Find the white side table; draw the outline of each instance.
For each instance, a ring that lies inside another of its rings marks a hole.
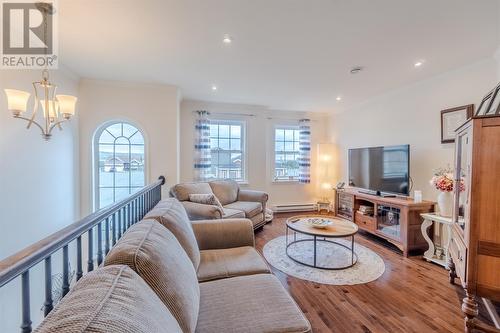
[[[424,220],[421,226],[422,235],[429,245],[429,249],[424,253],[423,257],[428,261],[436,263],[448,269],[448,257],[449,255],[448,250],[451,238],[452,227],[453,223],[451,218],[441,216],[435,213],[425,213],[420,215]],[[438,233],[441,237],[441,246],[444,252],[444,259],[437,257],[435,252],[436,248],[436,245],[428,235],[428,229],[434,224],[437,229]],[[447,228],[447,233],[446,237],[442,237],[444,236],[443,228]]]
[[[316,206],[317,204],[317,210],[319,214],[321,211],[322,210],[326,210],[328,214],[329,213],[331,212],[331,202],[329,201],[317,201]]]

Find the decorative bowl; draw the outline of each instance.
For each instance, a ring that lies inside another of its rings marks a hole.
[[[328,219],[318,218],[311,218],[307,220],[307,224],[315,228],[323,229],[334,223],[332,221]]]

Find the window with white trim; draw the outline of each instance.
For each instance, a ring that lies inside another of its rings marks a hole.
[[[274,133],[274,144],[275,148],[274,159],[274,181],[294,181],[299,179],[299,159],[300,155],[299,146],[299,126],[276,126]]]
[[[95,181],[95,208],[99,209],[125,198],[145,186],[145,144],[144,137],[140,130],[131,124],[124,122],[115,122],[117,123],[107,124],[100,128],[97,132],[94,139],[94,149],[95,155],[94,159]]]
[[[243,121],[223,120],[210,120],[210,133],[211,155],[211,168],[213,177],[223,179],[232,179],[238,181],[245,181],[245,142],[245,125]]]

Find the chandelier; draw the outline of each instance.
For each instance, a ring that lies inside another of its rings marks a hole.
[[[46,67],[42,72],[42,77],[41,81],[33,82],[34,94],[35,99],[33,108],[31,112],[27,112],[27,105],[30,97],[30,93],[25,91],[10,89],[4,89],[7,97],[8,110],[12,113],[13,117],[27,121],[27,129],[29,129],[34,125],[40,129],[45,140],[49,140],[52,136],[52,132],[56,127],[62,130],[61,124],[75,115],[76,97],[67,95],[56,95],[57,86],[49,81],[49,72]],[[38,8],[42,11],[43,15],[51,15],[55,12],[51,4],[43,3],[39,3]],[[47,41],[47,25],[45,22],[44,31],[44,41]],[[36,117],[40,108],[42,109],[43,117]]]
[[[20,119],[28,121],[27,130],[33,125],[37,126],[41,130],[43,138],[48,141],[51,138],[53,129],[57,127],[62,130],[61,124],[75,115],[75,109],[77,98],[73,96],[65,95],[56,95],[57,86],[53,84],[49,81],[49,75],[48,70],[43,70],[42,81],[33,82],[35,100],[34,107],[30,114],[25,116],[27,109],[27,104],[30,97],[30,93],[24,91],[11,89],[4,89],[7,96],[8,108],[14,118]],[[43,113],[43,121],[39,122],[35,119],[41,105]]]

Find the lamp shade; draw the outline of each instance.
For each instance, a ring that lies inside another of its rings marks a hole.
[[[49,111],[47,114],[46,105],[46,100],[41,100],[42,110],[43,108],[44,117],[49,117],[51,121],[56,120],[54,119],[58,117],[58,113],[59,105],[57,101],[49,100],[48,103],[49,107]]]
[[[59,111],[64,117],[68,118],[71,116],[75,115],[75,111],[77,99],[78,98],[73,96],[67,95],[57,95],[56,97],[59,104]]]
[[[17,116],[26,111],[27,107],[27,103],[30,96],[30,93],[24,91],[9,89],[4,89],[7,96],[8,108],[13,114],[13,115]]]
[[[332,190],[333,187],[331,183],[330,183],[325,182],[321,184],[321,188],[324,190]]]

